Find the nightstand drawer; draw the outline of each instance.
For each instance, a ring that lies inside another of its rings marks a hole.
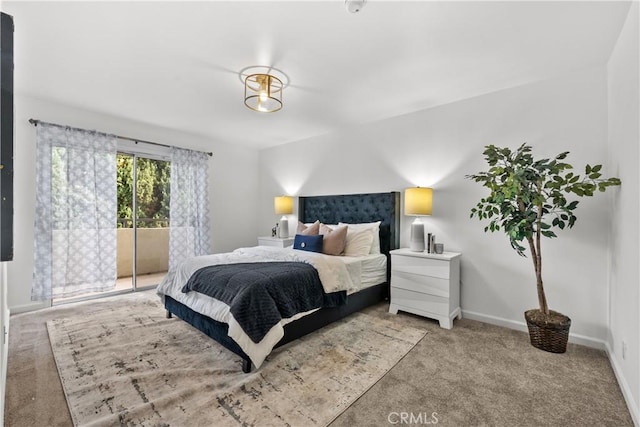
[[[268,246],[284,248],[288,247],[293,245],[294,241],[294,237],[283,238],[271,237],[258,237],[258,246]]]
[[[400,288],[416,292],[425,293],[446,298],[449,298],[449,290],[450,284],[449,280],[409,273],[401,271],[394,271],[391,278],[391,287]]]
[[[412,308],[424,312],[432,313],[436,315],[447,316],[449,315],[449,300],[445,298],[398,288],[391,287],[391,302],[401,308],[404,307]]]
[[[404,272],[440,278],[445,279],[449,279],[450,273],[450,263],[447,261],[409,256],[396,256],[392,255],[391,264],[392,271]]]

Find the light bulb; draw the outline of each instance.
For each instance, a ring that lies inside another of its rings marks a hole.
[[[268,97],[267,93],[264,91],[260,91],[259,96],[260,101],[264,102],[267,101]]]

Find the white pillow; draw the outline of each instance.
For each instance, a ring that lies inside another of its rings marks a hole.
[[[373,228],[365,228],[358,230],[348,228],[344,253],[345,256],[350,256],[357,257],[369,255],[373,239]]]
[[[379,233],[381,221],[366,223],[350,224],[341,222],[337,225],[347,225],[349,230],[354,230],[371,229],[373,234],[373,239],[369,253],[372,254],[380,254],[380,240]]]

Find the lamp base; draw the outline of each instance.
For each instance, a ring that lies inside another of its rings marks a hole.
[[[288,226],[288,222],[287,218],[284,215],[279,221],[279,225],[278,229],[280,234],[276,237],[283,238],[288,238],[289,236]]]
[[[424,225],[419,218],[415,218],[417,219],[411,224],[411,228],[410,251],[421,252],[425,251]]]

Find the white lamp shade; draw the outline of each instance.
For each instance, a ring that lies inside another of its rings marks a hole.
[[[404,212],[406,216],[426,216],[432,214],[432,195],[433,191],[431,188],[416,187],[405,189]]]
[[[279,196],[274,198],[274,206],[275,214],[280,215],[289,215],[293,213],[293,197],[289,196]]]

